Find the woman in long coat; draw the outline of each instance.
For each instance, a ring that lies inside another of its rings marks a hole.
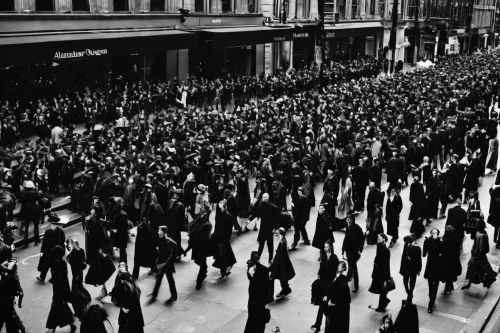
[[[85,253],[84,249],[80,248],[78,242],[72,238],[70,236],[66,242],[66,249],[70,252],[67,256],[67,260],[70,265],[72,273],[72,304],[76,315],[81,322],[83,318],[85,310],[91,301],[91,297],[88,291],[83,287],[83,272],[87,265],[85,262]]]
[[[383,289],[384,283],[391,277],[390,268],[390,258],[391,254],[389,249],[387,248],[386,243],[388,239],[385,234],[382,233],[377,235],[377,248],[376,255],[374,261],[374,265],[372,273],[372,282],[369,291],[374,294],[379,294],[379,303],[376,309],[377,312],[381,312],[385,310],[390,301],[387,297],[387,293]],[[372,308],[371,304],[369,307]]]
[[[210,238],[212,231],[212,225],[209,220],[209,215],[202,211],[189,225],[188,228],[189,238],[188,247],[185,252],[185,256],[191,248],[192,250],[192,254],[191,259],[200,267],[197,279],[196,290],[201,289],[203,281],[204,281],[207,275],[207,256],[213,256],[210,240]]]
[[[351,300],[347,277],[345,275],[347,271],[346,263],[343,261],[339,263],[337,271],[338,276],[335,279],[326,289],[326,295],[325,297],[326,301],[324,305],[325,309],[326,323],[325,333],[349,333],[350,317],[350,306]]]
[[[424,277],[428,282],[429,294],[428,313],[432,313],[436,298],[440,280],[443,278],[444,244],[439,236],[439,230],[435,228],[430,231],[431,236],[430,238],[426,237],[423,246],[423,257],[427,257],[427,261],[425,270]]]
[[[97,299],[99,300],[103,298],[108,294],[105,283],[113,274],[116,271],[114,267],[109,266],[110,258],[105,254],[111,250],[111,242],[107,231],[102,220],[98,217],[100,213],[99,209],[93,208],[85,229],[86,239],[86,262],[90,267],[85,278],[85,283],[97,286],[102,285],[102,289],[100,294]]]
[[[490,169],[490,173],[495,173],[497,169],[498,153],[499,144],[498,140],[499,139],[493,138],[489,140],[489,146],[488,153],[486,161],[486,168]]]
[[[233,225],[233,217],[228,213],[226,200],[222,200],[218,205],[216,211],[214,232],[212,236],[216,245],[216,248],[214,252],[214,262],[212,267],[220,268],[221,278],[228,276],[233,265],[237,262],[230,243]]]
[[[330,217],[323,204],[319,204],[318,213],[315,232],[312,243],[312,246],[320,250],[320,258],[321,260],[321,255],[323,251],[325,242],[329,239],[333,244],[335,241],[332,229],[332,222]],[[333,246],[332,249],[333,252]]]
[[[485,229],[486,227],[484,220],[479,220],[477,224],[477,231],[475,235],[471,253],[472,253],[471,257],[469,261],[466,276],[466,284],[460,289],[469,289],[472,283],[477,284],[482,283],[484,287],[489,288],[496,280],[497,274],[491,267],[486,255],[489,251],[489,240],[488,235]]]
[[[120,312],[118,320],[119,328],[118,333],[143,333],[144,321],[140,301],[140,297],[141,291],[135,282],[132,276],[128,271],[127,263],[120,263],[119,268],[119,272],[112,293],[113,297],[112,298],[113,303],[120,307]]]
[[[454,227],[448,224],[445,228],[445,232],[442,239],[444,247],[443,270],[443,276],[441,282],[445,283],[445,289],[442,295],[446,295],[450,293],[454,290],[453,282],[457,282],[457,277],[462,274],[462,266],[460,260],[460,252],[461,242],[458,238]]]
[[[271,281],[271,296],[274,291],[274,280],[279,280],[281,285],[282,290],[275,296],[278,298],[286,296],[292,292],[291,288],[289,286],[288,282],[295,276],[295,272],[291,261],[289,256],[286,238],[285,237],[286,232],[284,228],[278,228],[279,237],[279,241],[275,256],[273,260],[270,269]]]
[[[402,200],[398,193],[396,189],[393,188],[390,195],[387,200],[386,207],[387,234],[392,237],[389,248],[392,248],[398,239],[399,237],[399,217],[403,207]]]
[[[42,243],[41,250],[41,255],[40,260],[38,266],[38,270],[40,273],[40,277],[36,278],[43,283],[48,271],[53,263],[53,259],[51,256],[51,251],[54,247],[58,245],[64,248],[65,240],[65,235],[64,231],[60,226],[56,226],[46,230]]]
[[[337,209],[336,218],[342,220],[346,218],[348,213],[353,210],[354,204],[352,198],[352,183],[349,175],[345,180],[342,181],[342,186],[339,192],[339,204]]]
[[[423,185],[420,182],[417,175],[410,187],[410,196],[409,198],[412,205],[410,211],[409,217],[408,219],[413,221],[410,230],[410,232],[417,235],[422,234],[425,230],[422,219],[426,216],[425,206],[426,200],[424,189]]]
[[[367,243],[368,245],[372,245],[377,244],[378,235],[384,233],[384,228],[382,222],[382,209],[381,205],[377,203],[377,204],[374,205],[372,216],[370,220],[369,219],[369,224],[367,232]]]
[[[157,230],[153,229],[146,217],[143,217],[143,219],[140,223],[137,228],[137,233],[135,245],[134,260],[134,266],[132,275],[136,279],[138,279],[140,267],[144,267],[153,268],[158,254],[157,248],[158,244],[158,237]]]
[[[51,307],[47,320],[46,327],[49,331],[48,332],[53,333],[57,327],[63,327],[68,325],[72,328],[70,332],[76,332],[76,326],[74,325],[73,314],[67,303],[72,301],[72,297],[68,277],[67,261],[63,258],[65,253],[61,246],[55,246],[52,250],[51,255],[54,260],[51,267],[51,274],[52,276],[49,282],[51,282],[53,286],[53,295]]]

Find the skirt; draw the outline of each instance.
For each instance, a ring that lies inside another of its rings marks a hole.
[[[237,261],[231,246],[230,243],[217,243],[216,247],[216,251],[214,254],[214,258],[215,260],[212,266],[220,269],[224,270],[234,265]]]
[[[425,232],[425,228],[423,224],[423,221],[419,219],[414,219],[416,220],[413,220],[410,230],[410,232],[415,234],[419,235]]]
[[[478,284],[483,283],[483,287],[489,288],[492,283],[496,281],[497,273],[492,269],[490,264],[487,259],[486,255],[480,254],[473,254],[470,259],[468,263],[468,267],[466,275],[466,280],[467,280],[474,284]]]
[[[73,324],[74,320],[73,318],[73,314],[67,303],[67,302],[61,300],[53,299],[49,315],[47,319],[46,328],[49,329],[55,329],[58,327],[63,327],[68,325]]]
[[[107,254],[106,256],[98,256],[98,259],[90,265],[90,267],[85,278],[85,283],[92,285],[102,285],[115,273],[116,269],[113,262]]]
[[[80,321],[82,321],[85,311],[87,307],[91,301],[91,297],[88,291],[84,287],[82,281],[83,277],[81,274],[73,278],[72,287],[72,303],[75,314]]]

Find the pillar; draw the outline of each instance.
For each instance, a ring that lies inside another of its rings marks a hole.
[[[177,58],[178,64],[178,79],[182,81],[187,79],[188,78],[189,66],[189,58],[188,49],[181,49],[183,50],[178,50],[178,60]]]
[[[265,61],[265,44],[259,44],[255,46],[256,48],[256,67],[255,72],[256,70],[256,75],[259,75],[265,71],[266,64]]]
[[[289,64],[289,68],[293,68],[294,67],[293,60],[294,46],[294,42],[292,41],[294,40],[290,41],[290,51]]]
[[[110,68],[110,57],[106,55],[100,58],[101,70],[101,88],[104,93],[104,95],[106,98],[109,92]]]
[[[174,78],[178,78],[177,74],[178,70],[177,57],[177,50],[168,50],[167,52],[166,50],[167,71],[166,69],[167,75],[167,80],[171,82]]]

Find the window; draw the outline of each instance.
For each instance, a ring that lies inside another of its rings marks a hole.
[[[415,16],[417,13],[419,9],[419,4],[420,0],[409,0],[408,5],[408,18],[415,18]]]
[[[294,18],[299,19],[307,19],[309,16],[309,1],[307,0],[296,0],[296,5]],[[325,16],[326,14],[326,7],[325,9]],[[325,8],[326,6],[326,1],[325,3]]]
[[[385,0],[380,0],[379,3],[379,9],[378,7],[379,12],[380,13],[378,13],[381,18],[385,18]]]
[[[53,0],[36,0],[36,11],[39,12],[54,12],[55,10],[55,8]]]
[[[14,0],[0,0],[0,12],[11,12],[15,11]]]
[[[72,0],[72,10],[75,12],[88,12],[90,11],[89,4],[88,0]]]
[[[128,0],[113,0],[114,12],[129,12],[129,7]]]
[[[237,14],[254,13],[258,13],[258,10],[257,5],[258,1],[256,0],[235,0],[235,13]]]
[[[163,0],[151,0],[150,5],[150,11],[153,12],[164,12],[165,10],[165,1]]]
[[[340,18],[346,18],[346,11],[345,4],[346,0],[337,0],[337,13],[339,13]]]
[[[221,4],[222,13],[231,13],[232,11],[232,1],[234,0],[220,0]]]
[[[359,18],[360,15],[358,11],[358,4],[357,0],[352,0],[351,9],[351,17],[352,19],[357,18]]]

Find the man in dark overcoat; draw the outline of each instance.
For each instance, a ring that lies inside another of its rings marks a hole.
[[[261,264],[260,263],[260,257],[257,251],[252,251],[250,260],[247,263],[247,276],[249,280],[249,286],[248,291],[249,295],[248,304],[248,319],[245,328],[244,333],[264,333],[266,324],[270,319],[269,310],[265,308],[268,301],[270,288],[269,272],[268,268]]]
[[[299,196],[296,200],[294,206],[294,227],[295,231],[293,244],[291,246],[290,250],[296,249],[297,244],[300,239],[300,235],[302,234],[303,242],[304,245],[311,245],[305,227],[310,217],[311,204],[309,200],[305,194],[305,188],[301,186],[298,189],[298,194]]]
[[[350,306],[351,300],[347,277],[344,275],[347,269],[345,261],[341,261],[338,266],[336,279],[327,287],[326,295],[324,300],[325,304],[325,308],[326,324],[325,333],[349,333],[350,319]]]
[[[118,249],[120,253],[120,262],[124,262],[127,263],[127,253],[126,251],[128,239],[128,215],[123,210],[123,204],[124,202],[122,198],[118,197],[114,198],[115,206],[115,213],[111,222],[110,226],[111,232],[111,236],[112,244],[113,248]]]
[[[279,220],[279,213],[278,208],[269,201],[269,193],[264,193],[260,202],[256,210],[256,216],[261,219],[259,234],[257,240],[259,243],[258,251],[259,257],[261,256],[265,243],[267,243],[269,254],[269,262],[271,262],[273,258],[274,248],[273,242],[274,236],[274,230],[278,227],[277,223]]]

